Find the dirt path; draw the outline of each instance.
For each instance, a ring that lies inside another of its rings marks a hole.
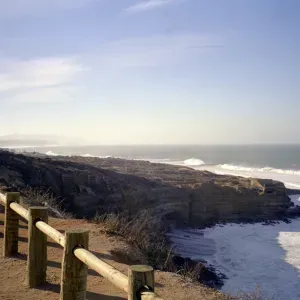
[[[62,248],[52,241],[48,240],[48,255],[47,284],[37,289],[27,289],[26,282],[27,236],[27,224],[21,222],[19,236],[19,255],[13,258],[0,258],[0,299],[4,300],[23,299],[38,300],[36,299],[51,300],[59,299]],[[126,274],[128,266],[120,262],[117,262],[115,257],[111,254],[111,250],[127,247],[125,243],[113,237],[108,237],[100,232],[95,224],[91,224],[83,220],[70,220],[50,219],[49,224],[58,230],[63,231],[70,229],[82,228],[90,230],[90,249],[100,258],[112,265],[119,270]],[[187,300],[202,299],[213,300],[217,299],[224,300],[228,298],[220,293],[197,284],[197,285],[183,281],[178,275],[158,271],[155,273],[156,279],[156,292],[165,299]],[[105,300],[110,300],[127,299],[126,294],[113,285],[107,280],[91,270],[89,270],[87,300],[94,300],[98,299]],[[2,254],[3,234],[3,214],[0,210],[0,255]]]

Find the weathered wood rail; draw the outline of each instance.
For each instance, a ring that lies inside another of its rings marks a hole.
[[[102,276],[127,293],[129,300],[164,300],[154,292],[154,271],[152,267],[148,266],[130,266],[128,270],[128,277],[97,257],[88,250],[88,236],[89,232],[86,230],[78,230],[66,231],[64,235],[49,225],[48,224],[48,210],[44,207],[31,207],[27,210],[19,204],[20,198],[20,193],[8,193],[5,195],[0,192],[0,202],[5,208],[4,231],[4,241],[3,253],[4,257],[15,256],[18,252],[18,238],[19,222],[20,216],[24,219],[28,221],[28,245],[27,268],[27,283],[30,289],[46,283],[47,259],[47,236],[63,247],[64,252],[62,266],[61,283],[60,300],[86,300],[86,291],[88,267],[92,269]]]

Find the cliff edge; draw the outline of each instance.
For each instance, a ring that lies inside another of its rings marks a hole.
[[[0,189],[4,190],[25,192],[28,187],[50,192],[61,201],[64,208],[80,218],[92,218],[97,214],[112,212],[129,211],[135,214],[145,209],[167,224],[195,226],[199,227],[214,224],[218,222],[241,222],[280,219],[287,217],[289,207],[292,205],[283,183],[269,180],[218,175],[204,171],[196,171],[190,168],[163,164],[155,164],[145,161],[126,160],[114,158],[50,157],[37,154],[22,155],[6,151],[0,151]]]

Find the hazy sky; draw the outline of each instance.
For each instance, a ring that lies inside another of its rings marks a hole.
[[[294,0],[71,0],[0,0],[0,85],[1,119],[0,134],[20,133],[25,134],[56,134],[82,137],[91,142],[105,144],[160,143],[190,143],[300,142],[300,0]]]

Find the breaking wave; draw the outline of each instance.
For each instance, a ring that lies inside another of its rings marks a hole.
[[[281,169],[277,168],[267,167],[248,167],[240,165],[228,164],[224,164],[214,165],[204,164],[206,165],[194,166],[190,166],[197,170],[204,170],[209,171],[216,174],[223,175],[241,176],[246,178],[253,177],[251,178],[271,179],[283,182],[287,188],[294,189],[300,189],[300,170]]]
[[[82,157],[89,158],[109,158],[112,156],[99,156],[88,154],[79,155]]]
[[[216,174],[237,176],[259,178],[271,179],[284,182],[287,187],[293,189],[300,189],[300,170],[286,169],[273,168],[268,166],[262,167],[246,166],[235,164],[207,164],[202,160],[198,158],[191,158],[184,160],[174,160],[167,158],[158,159],[142,158],[135,158],[133,157],[129,159],[142,160],[147,160],[154,163],[159,163],[190,167],[196,170],[204,170],[212,172]],[[86,158],[108,158],[112,157],[117,158],[121,158],[123,157],[105,156],[101,156],[93,155],[88,153],[76,154],[58,154],[52,151],[48,151],[45,155],[54,156],[68,156],[66,157],[75,156],[80,156]]]
[[[198,166],[203,165],[206,163],[200,159],[195,158],[191,158],[184,161],[184,163],[185,165],[190,166]]]
[[[227,164],[220,165],[220,167],[225,170],[235,171],[250,172],[268,172],[280,174],[293,175],[300,176],[300,170],[296,170],[278,169],[270,167],[257,168],[253,167],[246,167],[235,165],[228,164]]]
[[[99,156],[88,154],[79,155],[71,154],[73,155],[67,154],[58,154],[52,151],[49,151],[45,153],[46,155],[51,156],[64,156],[68,157],[73,156],[80,156],[86,158],[109,158],[112,156]]]
[[[296,184],[291,182],[286,182],[286,184],[288,187],[294,189],[292,188],[299,189],[300,191],[300,184]]]
[[[53,152],[53,151],[49,151],[45,153],[46,155],[51,156],[59,156],[61,155]]]

